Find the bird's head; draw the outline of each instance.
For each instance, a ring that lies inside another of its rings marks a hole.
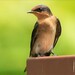
[[[33,14],[39,19],[48,17],[52,15],[52,12],[51,11],[47,6],[43,5],[38,5],[33,8],[32,9],[32,10],[27,13],[32,13]]]

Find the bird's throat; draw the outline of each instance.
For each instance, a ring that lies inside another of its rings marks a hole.
[[[43,24],[48,23],[50,21],[50,17],[47,17],[43,18],[38,18],[38,22],[40,25]]]

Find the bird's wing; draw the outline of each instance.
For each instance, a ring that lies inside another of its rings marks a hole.
[[[54,48],[58,40],[60,35],[61,35],[61,25],[59,19],[57,19],[57,24],[56,29],[56,33],[54,41],[53,48]]]
[[[32,49],[37,37],[37,33],[38,23],[37,21],[34,26],[34,28],[32,32],[31,38],[30,49],[30,55],[31,57],[31,53]]]

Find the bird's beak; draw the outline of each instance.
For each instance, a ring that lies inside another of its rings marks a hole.
[[[26,12],[28,13],[36,13],[36,11],[31,11],[33,10]]]

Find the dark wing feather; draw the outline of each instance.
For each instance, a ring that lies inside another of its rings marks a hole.
[[[53,47],[54,48],[58,40],[60,35],[61,35],[61,25],[59,20],[57,18],[57,22],[56,33],[54,42]]]
[[[31,52],[35,42],[37,37],[37,33],[38,23],[37,21],[34,26],[34,28],[32,32],[31,38],[30,49],[30,55],[31,57]]]

